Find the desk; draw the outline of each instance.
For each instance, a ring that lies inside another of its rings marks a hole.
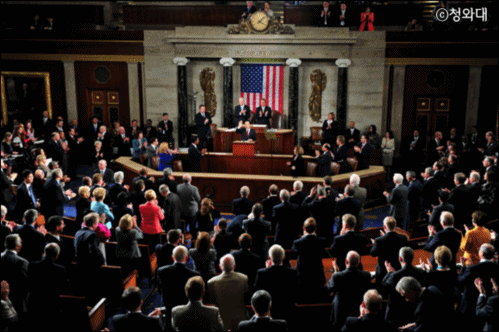
[[[256,132],[257,140],[255,143],[255,151],[264,154],[286,154],[290,155],[293,154],[294,144],[294,131],[290,129],[275,130],[276,139],[272,141],[267,140],[265,136],[265,129],[258,127],[253,128]],[[232,152],[232,142],[241,140],[241,134],[237,133],[232,129],[224,128],[217,128],[217,129],[213,137],[213,148],[214,152],[225,152],[227,153]]]

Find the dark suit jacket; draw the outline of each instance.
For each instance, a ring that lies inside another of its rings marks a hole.
[[[333,274],[328,282],[327,287],[328,291],[334,293],[333,305],[331,317],[333,323],[333,327],[339,328],[343,325],[347,317],[352,316],[359,317],[359,306],[362,301],[364,293],[371,287],[371,277],[369,272],[361,270],[357,268],[350,267],[345,270]]]
[[[301,232],[302,222],[301,220],[296,220],[297,213],[299,213],[299,205],[288,202],[281,202],[283,203],[273,206],[273,219],[275,223],[275,235],[274,242],[281,245],[284,248],[291,248],[293,241],[298,238]]]
[[[331,163],[333,159],[330,152],[328,151],[327,151],[316,157],[316,160],[318,165],[317,172],[317,176],[320,177],[324,177],[330,175],[331,175]]]
[[[22,240],[22,247],[18,255],[24,258],[30,262],[37,261],[41,259],[44,251],[45,241],[44,235],[33,227],[33,226],[26,223],[20,226],[16,226],[13,230],[13,232],[19,234]]]
[[[264,268],[257,271],[254,288],[256,290],[265,290],[269,292],[272,298],[272,317],[279,319],[286,319],[292,317],[294,313],[297,295],[297,291],[289,291],[292,290],[296,290],[298,286],[298,280],[297,271],[291,268],[280,265],[280,266],[274,265],[268,268]]]
[[[388,202],[390,203],[390,215],[394,217],[399,223],[399,219],[402,223],[407,213],[407,206],[408,188],[402,184],[397,186],[392,190],[391,194],[388,198]]]
[[[241,114],[241,107],[240,105],[236,105],[234,113],[235,125],[236,127],[238,125],[239,121],[243,121],[243,124],[245,121],[249,121],[251,114],[251,113],[250,109],[248,105],[244,105],[243,108],[246,111],[245,114]]]
[[[12,196],[12,188],[11,190],[12,183],[10,179],[8,177],[3,171],[4,170],[0,170],[0,185],[1,191],[0,200],[0,204],[6,206],[7,208],[10,204]]]
[[[257,219],[248,219],[243,221],[243,227],[244,231],[252,236],[252,244],[253,252],[259,256],[263,259],[265,259],[268,257],[269,243],[267,237],[272,234],[271,231],[271,223],[265,220],[261,218]]]
[[[247,129],[243,127],[236,130],[236,132],[242,135],[241,140],[244,141],[251,139],[254,141],[258,140],[257,139],[256,133],[255,130],[251,129],[250,130],[249,134],[248,136]]]
[[[171,192],[176,194],[177,192],[177,187],[178,183],[174,180],[171,179],[167,177],[163,177],[156,180],[156,186],[159,190],[159,188],[162,184],[166,184]]]
[[[301,206],[308,194],[302,191],[298,191],[293,195],[291,195],[290,200],[290,202],[294,204],[299,204],[297,205]]]
[[[201,160],[203,157],[202,153],[199,151],[198,147],[192,144],[190,144],[188,150],[189,162],[191,169],[191,171],[196,172],[201,172]]]
[[[449,327],[452,323],[451,316],[453,308],[446,305],[445,298],[440,290],[434,286],[429,286],[424,289],[420,297],[420,300],[414,312],[414,316],[416,325],[413,331],[441,331]]]
[[[392,231],[387,233],[383,236],[376,238],[374,243],[371,249],[371,255],[374,257],[378,257],[378,263],[376,267],[376,280],[379,285],[386,274],[385,260],[389,262],[396,271],[400,269],[399,255],[399,251],[401,247],[407,246],[408,242],[407,236]]]
[[[75,251],[77,266],[84,268],[91,269],[96,269],[103,265],[105,260],[102,253],[99,248],[99,240],[96,233],[88,227],[84,227],[75,234]]]
[[[270,120],[272,117],[272,111],[270,107],[269,106],[265,106],[262,110],[262,107],[257,107],[256,112],[256,123],[259,124],[263,124],[267,125],[267,128],[270,128]],[[262,114],[260,117],[260,112],[262,112]]]
[[[437,205],[439,204],[438,197],[438,191],[440,187],[439,186],[438,180],[433,177],[424,181],[423,184],[422,192],[421,196],[423,200],[423,209],[426,210],[430,210],[432,209],[432,205]],[[424,215],[420,215],[421,218]]]
[[[291,169],[291,176],[296,177],[301,176],[305,176],[305,163],[303,157],[300,155],[299,154],[296,158],[296,160],[294,156],[291,162],[291,167],[295,166],[295,170]],[[298,204],[301,205],[301,202]]]
[[[109,188],[109,193],[110,199],[112,203],[116,203],[118,195],[123,192],[128,192],[126,188],[121,184],[119,183],[113,183],[108,186]]]
[[[322,260],[322,256],[324,252],[326,244],[325,243],[324,238],[320,238],[315,235],[310,234],[294,241],[291,250],[297,254],[297,263],[296,268],[298,275],[298,280],[302,289],[309,289],[314,290],[323,287],[326,282]]]
[[[177,194],[171,192],[164,198],[162,207],[164,211],[165,220],[162,223],[164,228],[166,232],[173,228],[181,228],[181,203],[180,199]]]
[[[365,235],[351,231],[349,231],[342,235],[338,235],[334,240],[333,243],[329,249],[332,256],[337,258],[337,263],[340,270],[345,270],[345,262],[348,252],[352,250],[357,252],[360,256],[361,255],[367,254],[367,239]],[[362,269],[362,265],[360,264],[358,269]]]
[[[272,232],[276,231],[275,230],[275,222],[273,218],[273,210],[274,206],[281,204],[281,199],[277,196],[270,196],[262,200],[263,213],[265,217],[265,221],[266,220],[272,223]]]
[[[240,331],[286,331],[288,330],[286,321],[284,320],[273,319],[269,317],[265,317],[259,318],[254,316],[249,320],[239,322],[238,329]]]
[[[6,250],[1,254],[1,258],[0,260],[2,268],[0,270],[0,280],[4,280],[8,282],[10,287],[10,293],[9,297],[12,302],[14,307],[19,314],[26,310],[26,302],[28,291],[29,290],[27,281],[28,265],[29,265],[28,261],[11,251]]]
[[[172,140],[173,128],[173,124],[171,120],[168,120],[166,126],[169,129],[165,129],[165,124],[164,120],[161,120],[158,124],[157,126],[160,130],[160,136],[164,139],[159,141],[164,141],[171,142]]]
[[[45,196],[42,200],[41,204],[46,215],[50,216],[55,215],[64,216],[64,210],[63,205],[69,200],[64,193],[61,186],[55,179],[51,178],[46,181],[44,185],[45,192]]]
[[[4,244],[6,236],[11,234],[12,232],[11,230],[3,221],[0,225],[0,252],[3,252],[5,248]]]
[[[308,195],[303,202],[302,205],[303,214],[308,216],[309,211],[312,216],[316,221],[317,225],[317,233],[319,237],[325,237],[326,241],[325,246],[329,246],[332,241],[333,236],[334,224],[333,218],[330,217],[331,211],[335,211],[336,201],[328,199],[328,197],[317,199],[317,196],[313,199]]]
[[[204,118],[201,113],[197,113],[195,117],[195,120],[197,128],[197,133],[201,141],[204,137],[211,135],[211,130],[210,126],[212,122],[211,117],[211,116],[208,112],[204,112],[205,116]],[[209,120],[207,124],[204,123],[207,118]]]
[[[330,143],[333,147],[336,143],[336,139],[338,135],[338,121],[333,120],[330,126],[328,126],[328,119],[323,122],[322,128],[322,132],[323,140],[328,143]]]
[[[421,195],[422,193],[423,187],[420,181],[416,179],[408,185],[408,193],[407,198],[408,204],[408,208],[406,220],[404,227],[405,230],[409,230],[410,224],[414,221],[418,219],[422,209],[422,199]]]
[[[125,314],[118,314],[112,317],[111,324],[111,331],[136,331],[140,330],[151,331],[163,331],[164,328],[162,320],[158,317],[150,317],[145,315],[141,312],[129,312]]]
[[[163,301],[164,305],[168,310],[178,305],[186,304],[188,300],[185,294],[185,284],[187,283],[188,279],[194,276],[199,276],[199,273],[188,268],[183,263],[174,263],[171,265],[165,266],[158,268],[157,275],[159,287],[163,295]]]
[[[449,248],[452,253],[452,266],[455,266],[457,252],[458,252],[462,237],[461,233],[452,227],[448,227],[436,233],[435,236],[430,236],[424,250],[428,251],[432,253],[431,261],[435,269],[436,265],[433,254],[436,249],[440,246],[444,245]]]
[[[359,214],[362,206],[362,203],[358,200],[352,197],[347,196],[342,199],[336,202],[336,206],[334,215],[339,217],[339,223],[337,223],[337,228],[336,232],[339,233],[341,230],[342,225],[341,222],[342,216],[346,214],[351,214],[358,219]]]
[[[234,238],[238,239],[240,235],[244,233],[243,225],[243,221],[247,219],[247,215],[245,214],[237,214],[228,225],[227,230],[228,231],[232,233]]]
[[[336,26],[341,27],[348,27],[350,26],[350,22],[351,10],[347,8],[345,9],[345,13],[343,14],[344,18],[343,20],[344,24],[342,26],[341,23],[340,17],[342,14],[342,12],[340,8],[338,6],[338,8],[334,14],[335,14],[335,18]]]
[[[348,154],[347,156],[348,149],[346,144],[344,144],[340,147],[335,147],[334,151],[333,152],[334,156],[332,160],[340,164],[340,173],[345,173],[350,171],[350,168],[347,161]]]
[[[352,129],[348,128],[344,130],[345,144],[348,147],[353,147],[353,146],[358,144],[360,140],[360,132],[358,129],[354,128],[353,133],[352,135],[351,130]],[[350,139],[354,139],[354,142],[349,142]]]
[[[397,327],[392,324],[392,323],[385,321],[382,313],[377,314],[369,313],[361,317],[348,317],[345,322],[342,328],[341,332],[353,332],[376,331],[388,331],[386,332],[394,331],[392,332],[398,331]]]
[[[464,230],[464,224],[469,224],[471,219],[471,215],[475,210],[471,209],[474,207],[469,202],[476,197],[474,196],[470,196],[470,187],[463,184],[457,186],[451,190],[449,197],[448,203],[454,206],[454,224],[457,229]]]
[[[499,296],[497,295],[487,297],[481,295],[478,299],[476,309],[476,316],[485,319],[486,323],[483,331],[488,331],[492,332],[497,330],[499,326],[499,317],[498,313],[499,303]]]
[[[131,154],[130,148],[132,147],[132,143],[133,137],[132,138],[128,137],[129,139],[128,143],[126,143],[120,133],[119,135],[114,135],[113,140],[113,147],[117,148],[118,150],[118,156],[130,156]],[[126,134],[125,137],[127,137]]]
[[[62,148],[57,142],[50,138],[47,144],[46,153],[48,158],[52,158],[53,161],[57,161],[61,166],[62,164],[64,154],[64,150]]]
[[[257,270],[264,267],[263,261],[260,257],[249,250],[243,249],[238,250],[230,252],[234,256],[235,262],[235,272],[239,272],[245,274],[248,278],[248,284],[251,291],[254,285]]]
[[[450,212],[454,214],[454,206],[447,202],[438,205],[434,207],[431,214],[429,219],[429,223],[434,226],[437,231],[441,231],[442,227],[440,223],[440,216],[442,212],[446,211]]]
[[[161,267],[170,265],[174,263],[172,256],[172,253],[175,247],[173,244],[167,243],[163,245],[159,244],[156,246],[155,251],[157,259],[157,264],[158,268]]]
[[[232,203],[232,213],[237,216],[243,214],[247,215],[251,213],[253,205],[255,204],[255,202],[246,197],[239,197],[241,198],[234,199]]]
[[[242,11],[241,16],[245,13],[246,13],[245,17],[243,17],[247,19],[249,14],[252,14],[256,12],[257,10],[258,9],[254,6],[251,6],[249,9],[246,5]]]
[[[445,145],[443,138],[438,144],[434,138],[432,138],[428,143],[427,147],[428,159],[428,163],[432,163],[436,161],[441,157],[440,153],[436,150],[437,148]]]
[[[106,168],[104,172],[103,179],[103,180],[107,186],[108,186],[113,183],[114,183],[114,172],[112,169],[108,168]],[[102,174],[100,170],[101,169],[96,169],[92,172],[95,174],[95,173],[99,173]]]
[[[15,213],[19,220],[22,220],[24,212],[29,209],[38,209],[33,201],[27,186],[24,181],[18,186],[17,190],[15,210]],[[37,198],[33,189],[33,194],[37,200]]]
[[[363,148],[361,143],[358,145],[361,149],[361,151],[355,153],[356,156],[358,161],[358,165],[357,170],[369,169],[370,160],[370,157],[372,152],[372,148],[370,144],[366,143]]]

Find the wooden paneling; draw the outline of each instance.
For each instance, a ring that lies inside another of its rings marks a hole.
[[[265,132],[257,128],[256,132],[257,140],[255,144],[255,151],[264,154],[292,154],[294,147],[294,131],[287,129],[275,131],[276,136],[276,140],[268,140],[266,137]],[[241,134],[232,131],[228,131],[224,128],[219,128],[213,138],[214,151],[219,152],[232,152],[232,142],[241,140]]]

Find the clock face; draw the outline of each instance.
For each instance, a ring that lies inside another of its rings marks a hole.
[[[269,17],[265,12],[259,11],[257,12],[256,12],[251,16],[250,21],[252,28],[257,31],[262,31],[264,30],[268,27],[269,23]]]

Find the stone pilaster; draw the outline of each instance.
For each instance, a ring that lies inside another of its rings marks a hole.
[[[347,106],[348,94],[348,67],[352,62],[348,59],[339,59],[334,63],[338,68],[337,93],[337,107],[336,118],[339,124],[339,130],[346,128],[347,115],[347,111],[348,105]]]
[[[299,109],[299,70],[298,68],[302,63],[300,59],[289,59],[285,62],[289,67],[290,72],[289,79],[289,86],[288,90],[289,96],[288,115],[287,128],[295,130],[295,144],[296,144],[298,133],[298,127],[299,123],[298,119]]]
[[[187,147],[190,139],[187,135],[188,131],[188,106],[187,83],[187,76],[186,65],[189,61],[189,59],[180,57],[177,57],[172,60],[177,66],[177,88],[178,110],[178,147]]]
[[[232,58],[225,57],[220,59],[220,64],[224,66],[223,71],[223,126],[227,128],[234,126],[233,115],[232,106],[233,108],[233,66],[236,61]]]

